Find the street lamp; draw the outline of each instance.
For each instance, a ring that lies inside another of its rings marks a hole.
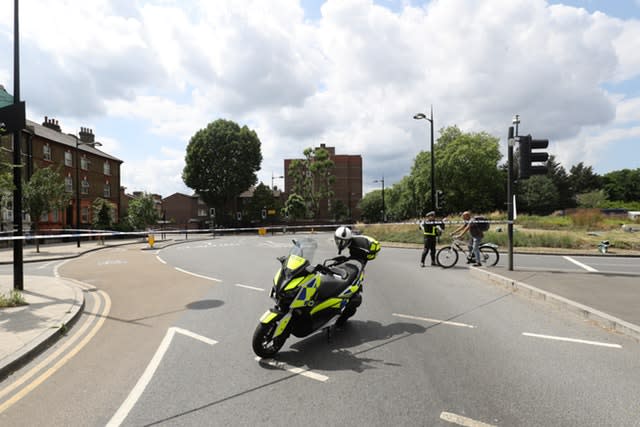
[[[382,195],[381,193],[382,199],[382,221],[383,223],[386,222],[385,204],[384,193],[384,176],[381,176],[383,177],[379,180],[375,180],[372,182],[377,183],[381,183],[382,185]]]
[[[430,178],[431,182],[431,205],[433,210],[436,211],[435,196],[435,170],[434,147],[434,132],[433,109],[431,105],[430,113],[430,117],[428,117],[423,113],[418,113],[413,116],[414,119],[419,120],[423,119],[429,121],[431,126],[430,131],[430,140],[431,162]]]
[[[272,173],[272,184],[271,189],[273,190],[275,189],[274,184],[274,179],[281,179],[286,178],[282,175],[275,176],[273,172]]]
[[[79,173],[80,165],[79,150],[79,146],[83,145],[87,145],[92,147],[101,146],[103,145],[99,142],[88,142],[82,141],[75,135],[73,135],[75,140],[76,173],[75,175],[76,187],[76,230],[78,234],[77,241],[77,247],[80,248],[80,192]]]

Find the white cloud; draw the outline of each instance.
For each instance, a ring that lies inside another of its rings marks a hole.
[[[231,119],[256,130],[262,142],[264,159],[260,179],[270,183],[271,172],[282,174],[282,159],[300,156],[305,147],[326,143],[339,153],[363,155],[366,184],[384,174],[389,185],[407,173],[417,152],[428,149],[428,122],[412,120],[412,115],[433,105],[436,129],[456,124],[466,131],[487,131],[504,139],[513,114],[522,115],[521,131],[550,139],[560,162],[598,162],[615,139],[632,137],[638,125],[638,100],[623,93],[608,94],[605,84],[619,85],[639,76],[640,23],[561,5],[550,6],[543,0],[434,0],[419,8],[406,1],[398,13],[367,0],[328,0],[322,5],[320,18],[310,23],[299,3],[289,0],[197,1],[82,1],[24,0],[21,5],[23,95],[32,114],[65,117],[65,123],[110,122],[115,128],[95,131],[120,142],[115,155],[123,159],[123,182],[166,195],[184,187],[179,179],[186,145],[192,134],[217,118]],[[0,47],[10,47],[12,22],[4,16],[0,20]],[[0,78],[5,87],[11,87],[11,58],[0,58]],[[147,135],[127,135],[125,122],[146,130]],[[167,150],[158,152],[152,145],[159,136]],[[150,190],[163,181],[164,190]]]

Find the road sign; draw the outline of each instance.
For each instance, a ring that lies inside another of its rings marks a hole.
[[[0,108],[0,122],[1,134],[7,134],[22,130],[26,127],[25,110],[25,103],[24,101],[17,104],[13,104]]]

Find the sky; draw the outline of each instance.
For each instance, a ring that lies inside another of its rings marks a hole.
[[[364,192],[379,189],[381,177],[389,187],[408,175],[418,152],[429,151],[429,121],[412,119],[415,114],[433,112],[436,142],[441,128],[457,125],[463,132],[486,132],[499,138],[506,159],[507,133],[515,113],[520,116],[519,133],[550,141],[548,150],[567,171],[581,161],[599,174],[640,165],[640,0],[325,0],[21,0],[19,5],[20,31],[20,91],[29,119],[42,124],[45,116],[57,119],[64,133],[78,133],[81,127],[92,128],[104,151],[123,160],[120,180],[127,192],[142,191],[168,196],[177,192],[193,194],[181,180],[186,147],[195,133],[217,119],[227,119],[255,130],[262,143],[263,162],[257,180],[283,187],[284,158],[300,158],[305,147],[334,146],[337,154],[362,154]],[[13,1],[4,0],[0,23],[0,84],[13,93]]]

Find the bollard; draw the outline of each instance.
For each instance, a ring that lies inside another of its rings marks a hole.
[[[155,238],[153,234],[149,234],[148,237],[148,243],[151,249],[152,248],[153,248],[155,242]]]

